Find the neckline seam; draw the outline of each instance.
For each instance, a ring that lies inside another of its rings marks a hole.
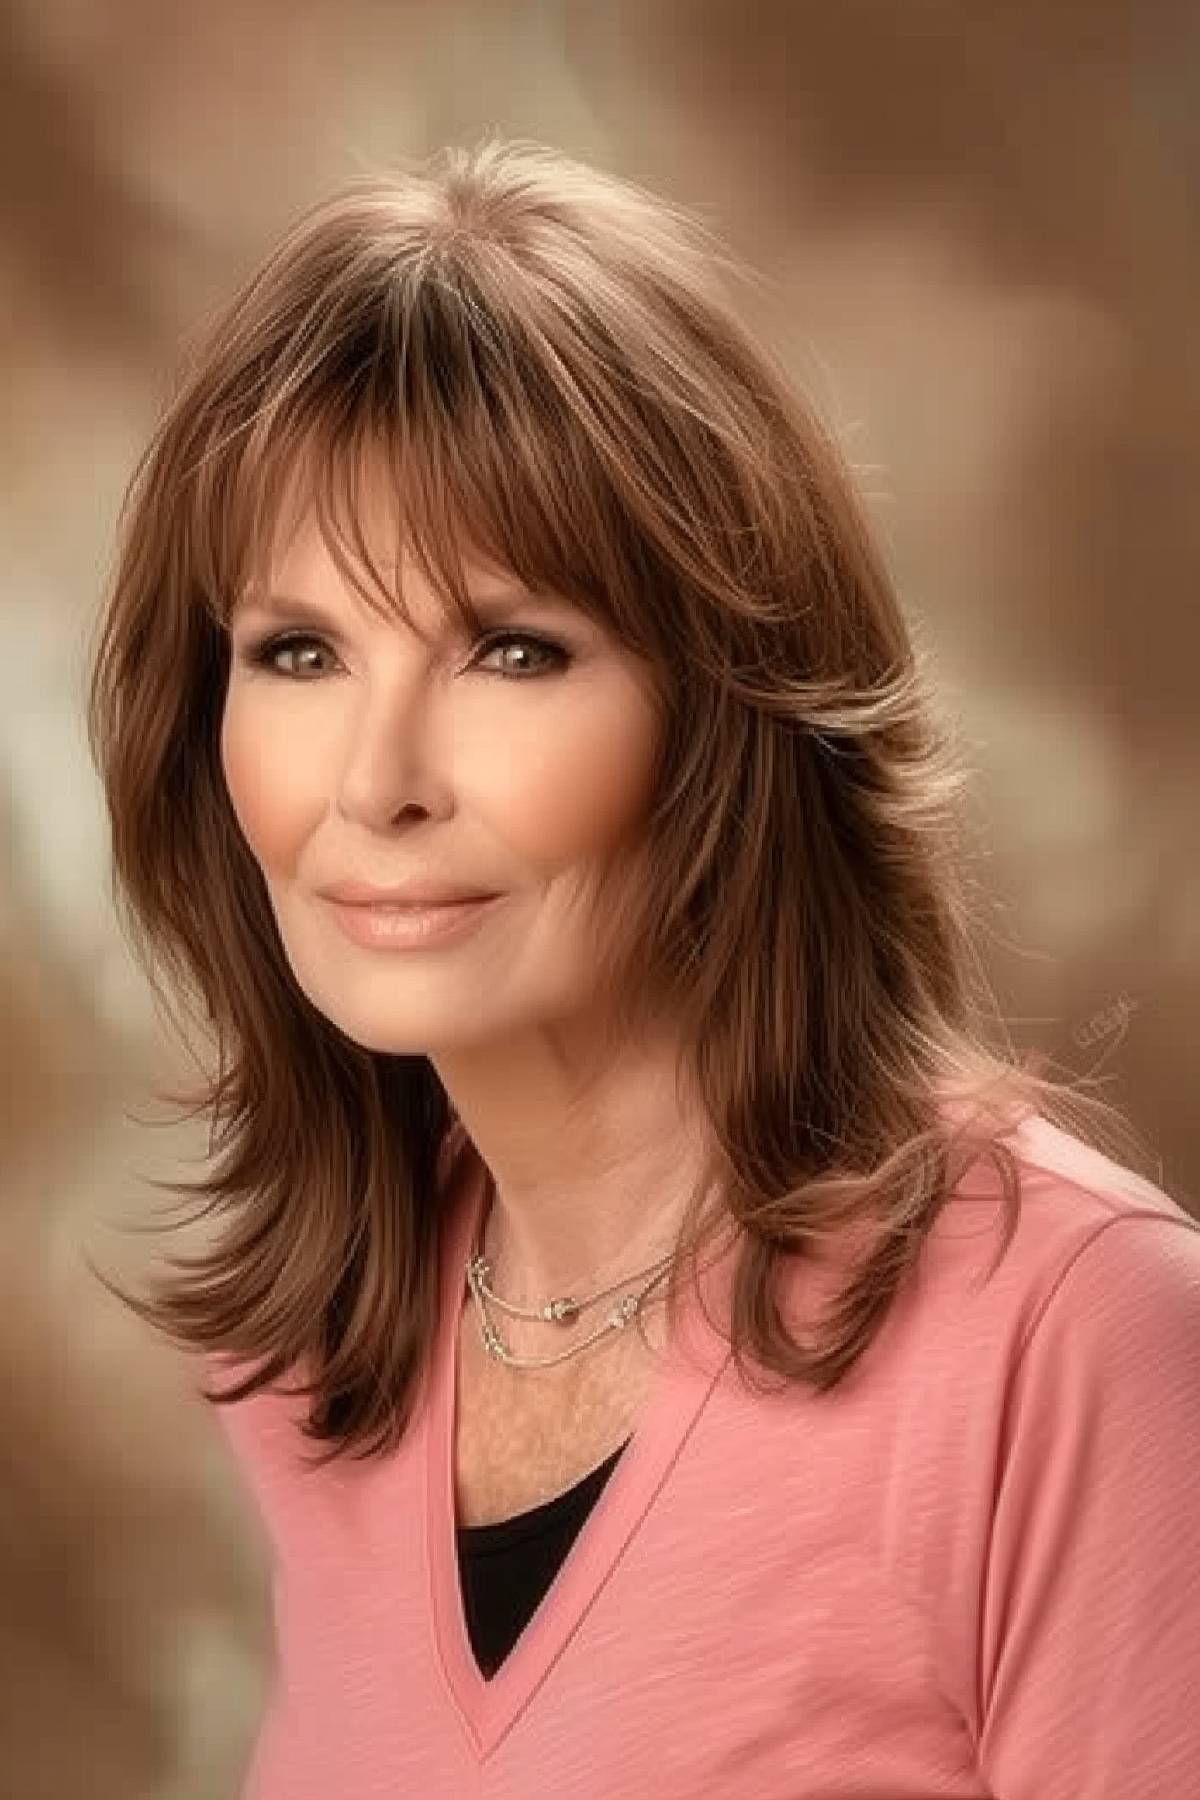
[[[425,1542],[431,1625],[442,1682],[480,1769],[490,1759],[534,1703],[611,1582],[646,1514],[651,1510],[729,1362],[730,1344],[721,1341],[715,1358],[705,1329],[699,1328],[703,1352],[698,1358],[684,1347],[690,1328],[666,1346],[652,1399],[618,1455],[611,1496],[605,1487],[598,1502],[607,1508],[603,1519],[586,1517],[542,1601],[493,1677],[484,1677],[475,1658],[464,1607],[454,1519],[454,1430],[457,1399],[457,1322],[465,1285],[459,1255],[465,1255],[483,1192],[468,1197],[460,1220],[444,1212],[438,1250],[450,1257],[441,1293],[447,1316],[439,1321],[436,1376],[424,1432]],[[690,1327],[690,1305],[678,1323]]]

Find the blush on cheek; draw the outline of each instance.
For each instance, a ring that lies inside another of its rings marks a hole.
[[[279,750],[264,749],[264,736],[241,729],[236,714],[225,721],[221,737],[221,760],[232,809],[253,856],[266,871],[277,872],[289,866],[303,839],[303,821],[307,811],[302,776],[294,757],[288,758]]]
[[[633,713],[627,699],[619,718],[607,719],[603,710],[560,731],[552,757],[541,744],[529,756],[517,745],[503,765],[503,771],[491,789],[490,812],[504,823],[504,836],[520,861],[548,872],[596,859],[605,860],[639,834],[650,803],[654,740],[647,721]]]

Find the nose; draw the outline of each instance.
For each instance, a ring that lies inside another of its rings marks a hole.
[[[406,809],[414,806],[425,812],[441,812],[446,807],[449,762],[444,730],[435,715],[433,689],[416,661],[408,671],[373,680],[360,703],[348,710],[343,744],[337,772],[336,810],[347,820],[376,829],[387,826]]]

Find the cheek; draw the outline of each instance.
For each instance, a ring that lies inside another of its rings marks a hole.
[[[303,843],[314,812],[305,775],[305,760],[302,747],[298,750],[294,735],[256,729],[249,713],[234,701],[226,707],[220,739],[221,762],[233,811],[253,856],[263,867],[274,873],[284,873],[291,867]]]
[[[543,717],[538,730],[511,736],[506,756],[488,758],[487,790],[493,815],[507,842],[524,862],[551,873],[567,864],[606,857],[638,834],[651,800],[656,734],[653,718],[641,708],[632,708],[627,697],[622,702],[577,709],[552,722]]]

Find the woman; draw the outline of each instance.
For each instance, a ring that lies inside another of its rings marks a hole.
[[[974,955],[959,761],[838,455],[740,319],[727,253],[684,211],[536,145],[493,140],[396,175],[366,178],[303,218],[213,328],[134,480],[90,695],[90,732],[111,808],[116,868],[138,942],[195,992],[216,1040],[208,1105],[221,1162],[196,1188],[225,1218],[206,1249],[134,1305],[233,1385],[212,1394],[272,1538],[279,1667],[247,1791],[251,1800],[526,1794],[1068,1800],[1182,1795],[1200,1769],[1200,1727],[1185,1701],[1200,1649],[1200,1531],[1191,1500],[1200,1412],[1200,1240],[1186,1211],[1100,1144],[1115,1115],[997,1047]]]

